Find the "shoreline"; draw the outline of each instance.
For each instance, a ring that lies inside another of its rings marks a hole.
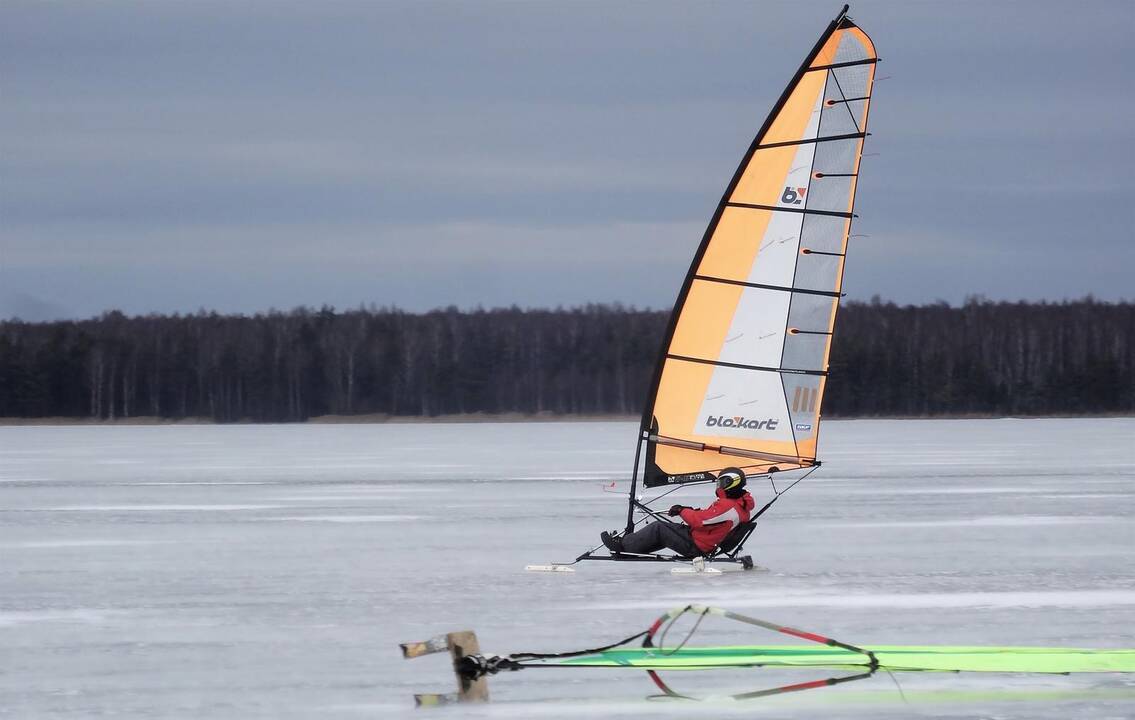
[[[523,423],[580,422],[633,422],[639,420],[639,415],[564,414],[546,413],[533,414],[517,413],[490,414],[486,413],[467,413],[432,416],[394,416],[377,414],[355,415],[328,415],[312,417],[305,421],[260,422],[248,420],[229,422],[218,422],[206,417],[164,418],[149,416],[109,419],[62,417],[23,418],[17,417],[0,417],[0,427],[75,426],[164,426],[187,425],[286,425],[429,424]],[[1028,420],[1043,419],[1098,419],[1135,417],[1135,413],[1094,413],[1027,415],[1011,415],[961,413],[918,416],[894,415],[864,416],[832,416],[824,418],[824,422],[864,420],[943,420],[1008,419]]]

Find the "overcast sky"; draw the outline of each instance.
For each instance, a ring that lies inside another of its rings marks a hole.
[[[416,311],[441,306],[551,306],[614,301],[667,309],[730,175],[782,89],[841,2],[630,3],[118,2],[2,2],[0,18],[0,316],[89,316],[114,307],[130,313],[214,310],[245,313],[303,305],[393,304]],[[1132,79],[1135,2],[982,2],[853,2],[850,14],[873,38],[882,57],[860,190],[845,289],[851,297],[919,303],[982,294],[994,299],[1135,298],[1135,84]]]

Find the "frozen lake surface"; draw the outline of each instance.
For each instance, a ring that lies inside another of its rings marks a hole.
[[[491,705],[414,710],[412,693],[452,690],[446,657],[402,661],[396,644],[465,628],[476,630],[486,652],[569,650],[609,642],[645,628],[662,611],[692,602],[711,604],[859,644],[973,644],[1135,647],[1135,419],[832,421],[823,427],[823,468],[777,503],[746,548],[765,571],[679,578],[663,567],[584,563],[576,574],[526,574],[524,564],[571,559],[624,519],[626,497],[602,491],[611,482],[626,491],[636,426],[625,423],[90,427],[0,427],[0,717],[384,718],[393,717],[913,717],[1129,718],[1135,715],[1135,678],[1115,676],[882,675],[841,686],[741,703],[648,701],[655,688],[643,672],[592,669],[534,670],[491,678]],[[691,672],[672,678],[677,689],[701,693],[738,692],[825,676],[751,669],[714,676]],[[698,642],[769,643],[780,639],[716,625],[698,636]],[[675,494],[685,504],[702,504],[709,491],[702,486]],[[758,483],[752,487],[759,505],[769,492]]]

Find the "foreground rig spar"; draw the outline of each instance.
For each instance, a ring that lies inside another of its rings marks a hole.
[[[658,673],[668,670],[704,671],[728,668],[827,668],[841,671],[840,675],[734,694],[731,699],[742,700],[832,686],[871,677],[878,672],[952,672],[1065,674],[1078,673],[1135,673],[1135,650],[1127,649],[967,646],[856,646],[814,633],[710,607],[689,604],[660,616],[647,629],[608,645],[576,651],[546,653],[515,653],[502,656],[481,654],[474,633],[467,631],[439,636],[428,641],[400,645],[406,659],[438,652],[450,652],[458,685],[457,693],[415,695],[417,704],[426,705],[489,700],[487,677],[502,671],[517,671],[529,668],[601,668],[646,671],[659,690],[669,698],[701,699],[673,690]],[[689,644],[706,617],[728,620],[809,642],[805,645],[694,646]],[[673,646],[666,645],[666,637],[681,618],[693,619],[692,629],[671,634]]]
[[[650,506],[680,486],[713,482],[722,469],[739,467],[750,477],[767,476],[774,499],[735,529],[699,561],[753,567],[741,550],[759,518],[777,498],[818,467],[817,446],[830,351],[841,291],[877,58],[872,40],[848,17],[846,5],[819,37],[759,130],[728,185],[697,250],[677,298],[655,368],[639,431],[624,534],[645,520],[670,521]],[[686,562],[690,559],[666,554],[605,554],[598,546],[570,562],[528,566],[530,570],[562,570],[583,560]],[[639,486],[665,489],[648,501],[638,498]]]

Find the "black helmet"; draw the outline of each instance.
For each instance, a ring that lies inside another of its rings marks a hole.
[[[741,492],[745,486],[746,482],[746,477],[744,472],[738,468],[734,467],[730,467],[722,470],[717,477],[717,487],[728,495]]]

